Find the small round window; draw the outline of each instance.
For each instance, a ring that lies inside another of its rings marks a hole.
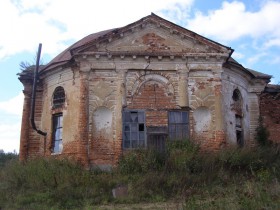
[[[63,107],[65,100],[65,93],[64,89],[60,86],[56,88],[53,94],[53,108],[59,108]]]

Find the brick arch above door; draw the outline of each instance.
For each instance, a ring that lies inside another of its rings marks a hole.
[[[133,96],[138,93],[141,87],[146,83],[150,81],[158,82],[159,83],[163,85],[166,89],[168,95],[174,95],[174,88],[172,84],[167,77],[164,76],[159,74],[146,74],[138,77],[136,81],[134,83],[131,89],[131,96]]]

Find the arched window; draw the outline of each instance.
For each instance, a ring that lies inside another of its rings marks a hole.
[[[53,94],[53,108],[59,108],[63,107],[63,106],[65,102],[65,93],[64,89],[60,86],[56,88]]]
[[[237,89],[236,88],[233,92],[232,98],[233,100],[233,109],[235,110],[236,114],[237,114],[242,116],[242,96],[239,90]]]
[[[235,111],[235,121],[236,138],[236,142],[238,146],[242,147],[244,146],[243,131],[243,125],[242,120],[243,122],[242,113],[242,97],[241,92],[237,89],[236,88],[233,92],[232,98],[233,100],[233,107]]]
[[[233,96],[232,97],[235,102],[240,101],[241,101],[242,98],[241,95],[240,91],[237,89],[236,88],[233,92]]]

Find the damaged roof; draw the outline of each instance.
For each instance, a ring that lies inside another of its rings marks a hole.
[[[109,29],[111,30],[107,30],[91,34],[85,37],[72,45],[62,52],[52,60],[42,69],[43,71],[46,70],[50,69],[63,65],[67,63],[71,60],[73,56],[71,52],[73,48],[74,49],[87,44],[87,43],[91,42],[115,29]]]
[[[233,50],[229,47],[225,46],[219,43],[202,36],[194,32],[177,25],[156,15],[152,13],[152,14],[145,17],[135,22],[123,27],[112,29],[107,30],[91,34],[85,37],[72,45],[65,50],[48,63],[42,71],[44,71],[52,69],[56,67],[65,65],[71,61],[76,52],[78,53],[80,49],[86,48],[89,45],[105,38],[105,37],[109,37],[127,30],[136,25],[144,23],[145,21],[150,19],[160,24],[164,24],[178,31],[180,31],[187,32],[193,39],[197,39],[201,42],[206,43],[211,46],[220,49],[225,49],[232,54]]]
[[[270,80],[272,76],[272,75],[265,74],[251,69],[243,67],[243,65],[242,65],[234,59],[231,57],[227,60],[228,64],[232,65],[237,66],[251,75],[252,77],[262,79]]]
[[[107,38],[123,31],[127,30],[133,26],[139,24],[143,23],[145,20],[150,19],[156,20],[159,23],[163,23],[179,31],[183,31],[188,33],[192,38],[199,39],[199,41],[206,43],[217,48],[224,49],[228,50],[229,54],[229,57],[227,61],[228,64],[240,67],[240,68],[248,73],[254,78],[258,78],[265,79],[269,80],[272,76],[258,72],[254,70],[245,68],[239,63],[230,56],[235,51],[231,48],[209,39],[189,30],[175,24],[156,15],[152,13],[151,14],[135,22],[123,27],[112,29],[106,30],[99,32],[91,34],[78,41],[69,47],[58,55],[39,71],[46,71],[57,67],[66,65],[73,61],[73,56],[81,50],[85,48],[91,44],[103,39],[107,36]]]
[[[264,92],[273,93],[280,93],[280,85],[272,84],[267,84],[267,86],[265,88]]]

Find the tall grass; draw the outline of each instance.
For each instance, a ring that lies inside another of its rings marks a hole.
[[[101,176],[97,173],[84,170],[79,165],[72,161],[64,159],[58,160],[53,158],[47,159],[42,158],[38,159],[30,160],[23,164],[16,161],[8,165],[1,173],[0,207],[19,208],[24,206],[29,209],[32,208],[37,209],[40,205],[40,209],[42,209],[42,203],[48,209],[50,205],[56,208],[70,208],[84,205],[84,203],[95,204],[93,203],[108,202],[112,199],[111,190],[114,184],[113,183],[112,174],[105,173]]]
[[[7,209],[64,209],[92,207],[100,204],[117,203],[156,202],[174,201],[183,203],[186,209],[224,209],[225,205],[232,209],[276,209],[280,207],[280,155],[277,149],[270,147],[263,147],[252,149],[229,149],[213,154],[205,154],[200,152],[198,147],[187,141],[168,142],[166,152],[159,152],[152,150],[139,149],[126,154],[120,159],[118,167],[109,172],[101,171],[86,171],[73,161],[64,159],[60,160],[52,158],[41,158],[30,160],[23,164],[13,160],[1,170],[0,179],[0,208]],[[113,198],[112,189],[119,185],[128,187],[128,195],[124,198]]]
[[[15,153],[8,152],[10,153],[4,153],[4,151],[2,150],[0,150],[0,170],[7,164],[11,161],[13,160],[17,160],[19,158],[17,153],[13,152]]]

